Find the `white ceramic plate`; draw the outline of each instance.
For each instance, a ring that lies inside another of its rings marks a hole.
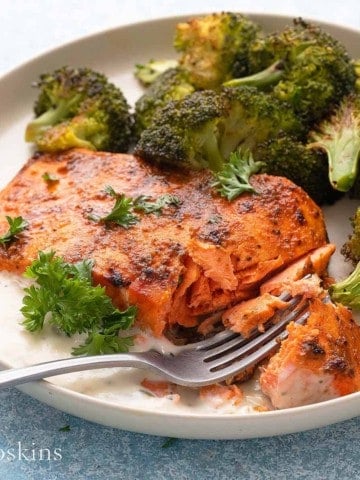
[[[193,407],[191,397],[184,406],[173,408],[168,401],[138,398],[134,392],[127,396],[118,391],[114,392],[114,377],[120,374],[116,371],[107,371],[101,373],[91,372],[81,379],[82,388],[77,385],[77,377],[55,378],[54,383],[42,381],[26,385],[21,390],[54,407],[88,420],[111,426],[138,432],[177,437],[219,439],[231,439],[267,436],[300,431],[326,425],[360,415],[360,393],[318,404],[285,410],[259,413],[247,413],[242,410],[201,410]],[[31,84],[39,74],[64,65],[88,66],[105,73],[120,86],[131,103],[141,94],[141,89],[133,77],[133,66],[152,58],[171,57],[175,55],[171,47],[175,23],[188,19],[179,17],[137,24],[104,32],[61,47],[29,62],[0,79],[0,96],[1,100],[0,119],[1,132],[0,145],[2,160],[0,167],[0,187],[4,186],[18,170],[30,155],[30,150],[23,140],[24,127],[32,114],[32,107],[36,92],[31,89]],[[34,339],[18,325],[19,317],[17,301],[11,300],[4,286],[0,291],[0,303],[2,307],[2,323],[0,329],[0,362],[5,366],[16,366],[33,361],[62,357],[64,351],[69,351],[69,346],[65,343],[48,344],[45,334],[43,339]],[[343,201],[326,210],[330,240],[341,246],[350,231],[349,218],[353,213],[357,202]],[[360,33],[332,25],[322,26],[344,43],[353,57],[360,57]],[[251,15],[253,19],[261,24],[266,31],[272,31],[292,22],[290,18],[267,15]],[[337,252],[330,268],[340,277],[348,273],[348,269]],[[11,314],[10,322],[3,321],[5,305]],[[94,382],[102,382],[103,392],[92,388]],[[125,371],[123,379],[139,374],[133,371]]]

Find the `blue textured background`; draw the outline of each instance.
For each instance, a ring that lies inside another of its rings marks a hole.
[[[61,449],[62,459],[57,461],[31,461],[15,459],[11,462],[4,460],[0,461],[0,478],[22,480],[36,479],[77,480],[129,479],[160,480],[231,480],[236,479],[259,480],[285,480],[302,479],[323,480],[360,479],[360,419],[343,422],[337,425],[298,434],[259,439],[227,441],[175,440],[169,443],[165,438],[126,432],[93,424],[55,410],[13,389],[0,392],[0,452],[21,443],[23,448],[47,448],[52,451],[56,448]],[[70,431],[58,431],[69,424]]]
[[[324,480],[360,479],[360,418],[314,431],[271,438],[233,441],[211,441],[177,440],[164,449],[165,438],[130,433],[104,427],[75,418],[44,405],[15,390],[0,391],[0,480],[95,480],[100,479],[143,480],[231,480],[236,479],[259,480],[295,480],[299,479]],[[156,0],[0,0],[0,75],[41,52],[84,35],[123,24],[156,17],[219,10],[236,10],[245,12],[270,13],[308,17],[341,24],[360,29],[360,2],[356,0],[291,0],[284,2],[273,0],[197,0]],[[61,449],[62,459],[49,461],[6,460],[1,453],[18,446],[20,441],[22,448],[35,449]],[[59,431],[62,427],[70,425],[70,431]]]

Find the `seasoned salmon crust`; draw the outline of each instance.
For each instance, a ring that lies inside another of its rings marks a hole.
[[[327,243],[325,223],[320,209],[303,190],[285,178],[259,174],[250,178],[257,194],[246,193],[231,202],[219,196],[212,186],[214,176],[209,172],[164,172],[132,155],[95,152],[79,149],[64,153],[34,155],[0,194],[0,235],[8,229],[6,217],[22,216],[29,224],[14,242],[0,248],[0,269],[20,273],[37,257],[39,251],[53,250],[69,263],[91,258],[95,263],[93,274],[95,282],[105,286],[115,305],[122,308],[132,303],[138,305],[138,324],[160,335],[171,326],[197,327],[202,316],[258,295],[261,283],[307,253]],[[154,200],[165,194],[175,195],[179,200],[179,204],[166,206],[160,214],[137,213],[138,221],[127,229],[118,225],[92,221],[91,216],[107,216],[114,204],[114,199],[103,190],[107,185],[133,199],[143,194]],[[54,177],[57,181],[46,181],[44,175],[48,178]]]

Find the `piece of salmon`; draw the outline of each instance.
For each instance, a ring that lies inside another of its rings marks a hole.
[[[280,349],[269,361],[260,375],[260,383],[262,390],[270,399],[275,408],[280,409],[299,406],[327,400],[358,391],[360,387],[360,328],[353,319],[350,311],[342,305],[335,305],[331,303],[323,303],[319,298],[313,298],[310,304],[310,315],[305,325],[301,325],[293,323],[288,326],[288,338],[282,342]]]
[[[137,304],[139,325],[152,330],[158,336],[173,325],[196,328],[202,316],[258,295],[261,283],[307,253],[326,244],[327,236],[322,212],[303,190],[284,178],[261,174],[252,176],[251,181],[258,194],[245,193],[231,202],[219,196],[212,187],[213,177],[208,171],[187,173],[165,172],[131,155],[94,152],[80,149],[54,155],[44,154],[32,157],[0,194],[0,236],[9,228],[4,216],[23,216],[30,225],[8,246],[0,247],[0,269],[20,273],[37,257],[39,251],[53,250],[70,263],[91,257],[95,262],[93,276],[95,282],[105,286],[115,305],[123,308],[130,304]],[[166,193],[177,196],[181,204],[165,207],[160,215],[137,213],[139,221],[127,229],[117,225],[95,222],[88,218],[92,215],[104,216],[110,212],[115,200],[103,191],[107,185],[132,198],[145,194],[155,200]],[[57,181],[44,181],[44,175],[56,177]]]
[[[260,295],[256,297],[241,302],[227,310],[222,315],[222,319],[225,326],[242,335],[247,338],[255,329],[263,331],[265,323],[271,319],[275,321],[278,317],[274,314],[278,311],[287,308],[288,303],[277,297],[286,291],[291,297],[300,296],[307,298],[311,298],[324,296],[324,291],[321,285],[321,279],[326,273],[327,266],[331,256],[335,250],[335,245],[331,244],[327,244],[305,255],[289,266],[263,283],[260,287]]]

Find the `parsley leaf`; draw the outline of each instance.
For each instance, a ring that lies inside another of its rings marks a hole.
[[[157,200],[153,201],[147,195],[141,195],[134,199],[123,194],[116,193],[114,189],[110,186],[105,186],[105,192],[115,198],[115,204],[111,211],[108,215],[101,217],[94,215],[90,215],[89,218],[94,221],[108,223],[113,222],[125,228],[128,228],[139,221],[139,217],[134,214],[134,212],[142,212],[148,214],[155,213],[156,215],[160,215],[163,209],[171,205],[178,206],[180,203],[180,199],[174,195],[167,194],[160,196]]]
[[[125,196],[124,194],[117,194],[111,186],[105,187],[105,192],[115,198],[115,203],[110,213],[105,216],[101,217],[96,216],[92,215],[89,218],[94,221],[108,223],[113,222],[127,229],[138,222],[138,217],[132,213],[133,207],[133,199]]]
[[[159,215],[162,213],[162,209],[172,205],[177,207],[180,203],[180,199],[177,196],[168,194],[164,194],[154,201],[150,201],[150,197],[143,195],[137,197],[134,201],[134,210],[143,212],[148,214],[153,213]]]
[[[45,172],[42,176],[43,180],[46,182],[50,183],[54,183],[59,182],[59,178],[55,175],[48,172]]]
[[[84,344],[80,346],[73,349],[72,354],[75,355],[92,355],[103,354],[122,353],[127,352],[132,345],[133,345],[133,341],[132,337],[121,337],[117,335],[113,334],[107,334],[100,332],[91,332],[86,340]]]
[[[67,432],[71,430],[71,429],[70,425],[66,425],[58,429],[61,432]]]
[[[1,245],[5,245],[9,243],[15,239],[17,235],[17,234],[21,233],[24,229],[28,227],[28,222],[20,216],[12,218],[13,217],[7,216],[6,215],[6,219],[9,225],[9,229],[8,230],[4,235],[0,236],[0,243]]]
[[[222,170],[215,174],[216,181],[214,182],[212,186],[216,187],[219,194],[231,201],[240,195],[245,192],[251,192],[256,193],[254,188],[249,182],[251,175],[258,172],[264,164],[261,162],[255,162],[250,151],[241,152],[239,149],[237,152],[232,152],[230,155],[229,160],[224,166]]]
[[[132,306],[123,312],[114,307],[110,298],[105,293],[105,288],[98,285],[94,287],[91,282],[91,271],[94,263],[89,259],[75,264],[67,263],[53,252],[40,252],[37,259],[26,269],[25,276],[34,279],[36,283],[24,289],[25,293],[21,310],[24,316],[23,326],[31,332],[41,330],[46,322],[55,326],[61,331],[70,336],[76,333],[89,333],[85,345],[74,350],[74,354],[90,353],[94,354],[120,352],[127,351],[132,342],[132,338],[122,338],[118,336],[120,330],[125,330],[131,327],[136,315],[136,307]]]

